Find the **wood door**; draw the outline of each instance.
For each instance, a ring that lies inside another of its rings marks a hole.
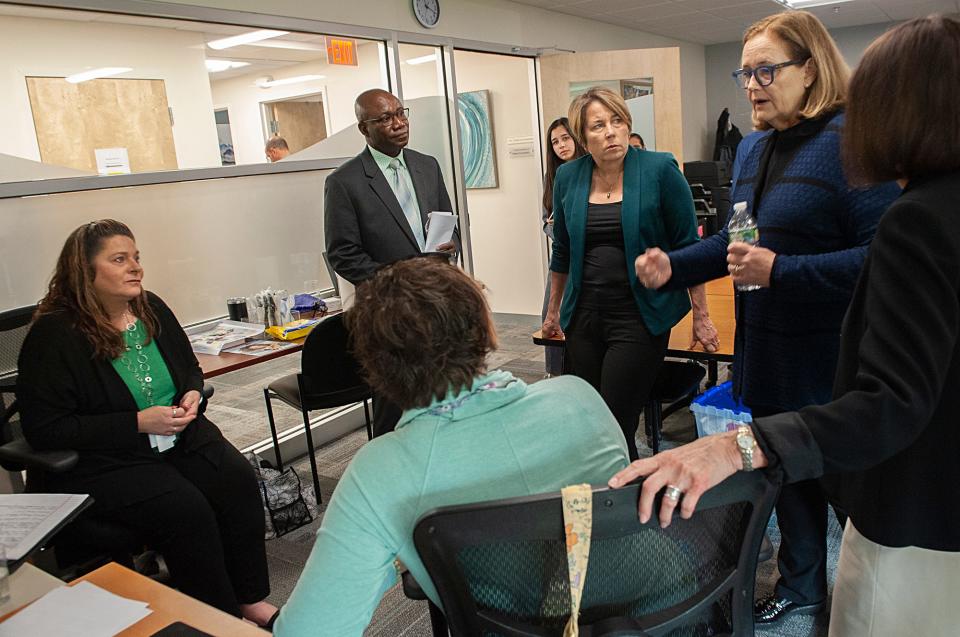
[[[94,149],[122,147],[127,149],[132,172],[178,169],[164,80],[102,78],[74,84],[66,82],[64,78],[46,77],[26,77],[28,91],[41,159],[45,163],[97,172]]]
[[[295,153],[316,143],[326,138],[327,134],[322,101],[284,101],[272,103],[271,108],[272,117],[277,123],[277,134],[285,139],[291,153]]]

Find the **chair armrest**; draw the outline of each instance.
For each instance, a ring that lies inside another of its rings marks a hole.
[[[215,387],[208,383],[204,382],[201,392],[201,394],[204,399],[209,401],[212,397],[215,391]]]
[[[401,577],[403,592],[408,599],[415,600],[427,600],[428,598],[419,584],[408,570],[404,570]]]
[[[37,452],[33,449],[26,440],[17,439],[0,446],[0,462],[8,463],[31,469],[39,469],[55,473],[67,472],[77,464],[79,457],[78,452],[70,450]]]

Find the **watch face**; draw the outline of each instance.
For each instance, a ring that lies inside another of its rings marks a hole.
[[[413,0],[413,6],[415,15],[420,24],[428,28],[434,27],[438,24],[440,12],[439,0]]]

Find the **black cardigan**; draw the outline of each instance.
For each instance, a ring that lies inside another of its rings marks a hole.
[[[960,172],[913,180],[882,218],[842,328],[842,342],[832,403],[755,421],[760,445],[789,482],[825,475],[823,482],[833,500],[847,512],[856,528],[871,541],[890,547],[915,546],[935,550],[960,551],[960,409],[955,401],[960,393]]]
[[[68,449],[79,451],[79,463],[68,473],[43,475],[42,490],[93,494],[99,508],[104,510],[148,499],[170,491],[157,468],[164,461],[150,445],[148,436],[137,432],[137,405],[133,396],[109,360],[95,358],[91,343],[75,328],[67,312],[43,315],[32,325],[19,354],[17,395],[24,435],[34,448],[40,450]],[[203,375],[186,335],[170,309],[155,295],[148,293],[148,299],[158,318],[157,344],[177,389],[175,404],[187,391],[203,389]],[[218,467],[225,442],[219,430],[203,416],[204,402],[198,417],[185,428],[177,444],[184,453],[199,453]]]

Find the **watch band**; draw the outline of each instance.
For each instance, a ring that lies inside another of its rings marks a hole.
[[[753,454],[757,444],[751,428],[745,425],[740,425],[737,430],[736,443],[741,455],[743,467],[742,471],[751,471],[754,469],[753,464]]]

